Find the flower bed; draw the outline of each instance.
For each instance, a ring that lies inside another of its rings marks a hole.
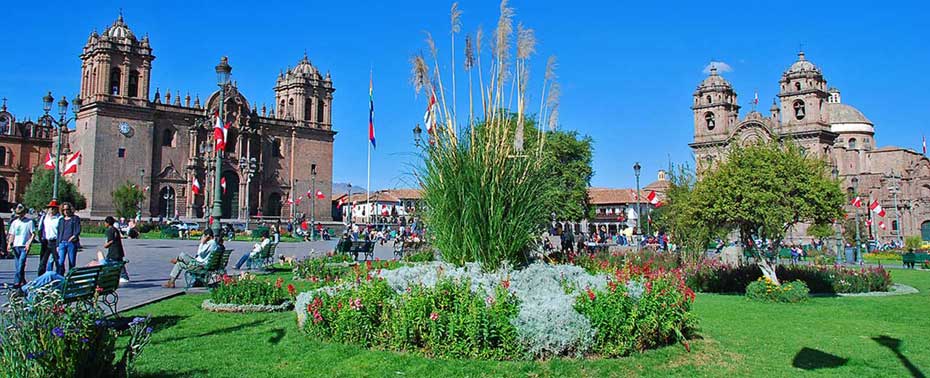
[[[317,338],[402,351],[414,351],[429,356],[455,358],[520,359],[591,355],[616,356],[684,340],[695,326],[689,310],[694,296],[679,275],[663,270],[648,273],[623,271],[613,275],[593,275],[576,266],[535,264],[519,270],[511,270],[505,267],[493,272],[482,272],[477,263],[458,267],[440,262],[432,262],[396,269],[370,273],[362,280],[303,293],[298,296],[295,308],[300,328]],[[615,326],[600,315],[608,313],[631,319],[636,329]],[[641,286],[641,290],[627,290],[625,284],[635,280],[634,288]],[[595,299],[586,296],[595,292]],[[599,292],[603,300],[596,300]]]
[[[213,312],[247,313],[262,312],[281,312],[291,310],[293,307],[293,302],[287,301],[277,305],[262,305],[218,303],[214,303],[211,299],[208,299],[203,302],[201,307],[205,310]]]
[[[402,265],[396,260],[382,260],[378,259],[365,261],[364,264],[359,264],[346,254],[331,254],[322,257],[303,259],[297,263],[293,270],[293,280],[308,281],[325,286],[347,280],[358,280],[373,271],[377,272],[383,269],[394,269]]]
[[[821,294],[880,292],[889,291],[892,281],[888,272],[883,267],[851,268],[835,266],[781,265],[776,268],[777,278],[782,282],[797,281],[803,281],[812,293]],[[705,263],[698,266],[690,266],[685,268],[688,285],[696,290],[704,292],[729,293],[743,293],[750,283],[762,277],[762,271],[755,265],[730,266],[717,263]]]
[[[776,284],[768,278],[761,278],[747,285],[746,292],[746,298],[753,300],[770,302],[795,303],[804,301],[807,299],[809,292],[807,285],[802,281],[796,281],[786,282],[780,285]]]
[[[216,287],[211,290],[210,297],[211,307],[204,304],[203,308],[213,310],[221,308],[229,309],[234,308],[248,309],[270,308],[281,306],[288,302],[292,302],[297,290],[291,283],[284,287],[282,278],[278,278],[274,283],[269,280],[260,280],[251,274],[243,274],[237,278],[224,275]],[[260,306],[258,307],[241,307],[243,306]],[[235,312],[245,312],[243,311],[231,311]]]
[[[149,318],[136,318],[131,320],[104,320],[104,313],[98,309],[87,309],[82,306],[64,305],[57,292],[38,290],[34,301],[28,302],[21,298],[12,298],[10,302],[4,305],[0,317],[0,377],[122,377],[131,372],[133,363],[149,340],[152,329],[148,326]],[[127,336],[127,341],[121,357],[117,359],[117,338],[121,336]]]

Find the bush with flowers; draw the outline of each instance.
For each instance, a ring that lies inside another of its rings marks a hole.
[[[679,342],[689,349],[688,339],[696,329],[696,319],[690,311],[696,295],[685,283],[681,270],[677,269],[671,271],[660,268],[653,270],[649,264],[639,266],[629,263],[624,267],[617,270],[609,277],[606,290],[587,288],[577,295],[575,309],[589,319],[596,330],[593,351],[605,357],[625,356],[631,353]]]
[[[127,377],[131,371],[133,363],[148,343],[152,331],[147,317],[121,320],[105,320],[103,310],[63,304],[57,291],[47,291],[39,289],[31,300],[21,297],[14,297],[0,309],[0,377]],[[127,342],[120,356],[116,343],[119,336],[127,336]]]
[[[246,273],[238,277],[224,275],[215,287],[210,291],[210,298],[204,304],[204,309],[212,309],[216,311],[235,311],[239,308],[244,311],[250,310],[257,311],[271,311],[275,309],[288,310],[296,295],[296,288],[290,283],[285,286],[283,278],[279,278],[275,281],[258,279],[255,275]],[[259,306],[245,308],[240,306]],[[228,306],[216,306],[219,305],[233,305],[232,307]]]
[[[769,302],[792,303],[796,303],[804,301],[807,299],[809,292],[807,285],[802,281],[798,281],[783,282],[780,286],[768,278],[760,278],[748,285],[746,289],[746,295],[747,299]]]
[[[401,263],[395,260],[367,260],[361,264],[356,262],[346,254],[335,254],[331,253],[325,256],[299,260],[293,270],[293,279],[299,281],[308,281],[319,286],[326,286],[349,280],[356,280],[360,277],[364,277],[369,271],[378,271],[382,269],[393,269],[401,266]]]

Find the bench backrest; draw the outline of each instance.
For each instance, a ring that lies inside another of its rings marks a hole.
[[[206,262],[204,265],[204,270],[217,270],[222,262],[223,255],[226,250],[223,246],[217,246],[217,249],[211,253],[208,257]]]
[[[361,252],[365,252],[373,250],[374,245],[374,241],[352,241],[350,247],[350,251],[354,252],[356,251]]]
[[[104,266],[95,266],[91,267],[79,267],[71,269],[67,274],[64,282],[61,288],[62,299],[66,301],[70,299],[88,297],[93,295],[98,285],[98,277]]]
[[[110,264],[102,265],[97,280],[97,286],[104,290],[100,293],[103,295],[114,292],[118,289],[120,274],[125,262],[117,262]]]

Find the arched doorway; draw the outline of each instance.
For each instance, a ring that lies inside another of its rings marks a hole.
[[[8,182],[4,178],[0,178],[0,212],[9,212],[11,207],[9,202],[10,198],[10,187]]]
[[[921,232],[922,240],[925,241],[930,241],[930,221],[926,221],[921,224]]]
[[[267,202],[264,216],[280,216],[281,214],[282,202],[281,204],[282,195],[279,193],[272,193],[269,197]]]
[[[159,207],[158,211],[162,216],[166,218],[173,217],[175,213],[176,207],[176,196],[175,191],[171,186],[166,186],[161,189],[159,193]]]
[[[226,171],[223,175],[226,185],[225,193],[223,193],[221,206],[222,218],[227,219],[237,219],[239,215],[239,181],[238,174],[232,171]]]

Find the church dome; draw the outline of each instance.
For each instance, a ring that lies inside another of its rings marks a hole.
[[[113,25],[109,27],[104,31],[103,35],[110,38],[121,39],[129,39],[134,40],[136,39],[134,35],[130,29],[126,24],[123,19],[122,14],[120,14],[118,18]]]
[[[711,67],[709,76],[703,80],[699,87],[703,88],[720,87],[725,87],[730,88],[731,84],[725,79],[719,75],[716,67]]]
[[[786,73],[791,74],[791,73],[812,72],[820,73],[820,69],[811,62],[806,60],[804,52],[800,51],[798,54],[798,60],[792,64],[789,68]]]
[[[292,74],[301,76],[310,77],[316,75],[317,71],[312,65],[308,58],[306,54],[301,60],[291,71]]]
[[[846,133],[850,132],[863,133],[874,133],[874,125],[863,113],[854,107],[843,103],[828,103],[823,104],[827,115],[827,119],[831,126],[831,131],[838,133]]]

